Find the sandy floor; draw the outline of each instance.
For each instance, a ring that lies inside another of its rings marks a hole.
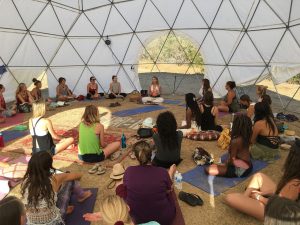
[[[183,183],[183,191],[192,192],[200,195],[204,202],[203,207],[191,207],[182,202],[179,203],[181,207],[187,225],[206,224],[218,224],[245,225],[262,224],[252,218],[235,211],[224,204],[222,195],[214,198],[205,192],[186,183]],[[109,190],[106,188],[109,181],[110,168],[106,174],[101,176],[93,175],[89,175],[87,171],[92,167],[89,165],[81,165],[74,163],[56,160],[54,164],[58,168],[65,170],[82,172],[85,174],[80,182],[83,187],[98,187],[99,189],[97,200],[94,211],[98,210],[102,199],[109,195],[114,194],[114,190]],[[72,128],[78,126],[82,114],[85,106],[90,102],[73,102],[70,106],[52,111],[47,113],[56,128]],[[185,172],[195,167],[191,155],[196,146],[200,146],[213,153],[216,158],[225,153],[216,146],[216,142],[198,142],[184,139],[182,145],[182,155],[183,161],[177,169],[181,172]],[[282,173],[282,166],[288,153],[281,151],[281,159],[270,165],[262,171],[277,181]],[[109,108],[107,107],[112,100],[100,100],[102,101],[92,103],[100,107],[100,113],[106,111],[109,113],[125,109],[136,107],[137,105],[126,100],[121,102],[122,106],[115,108]],[[164,104],[167,108],[175,114],[179,125],[185,116],[184,107]],[[132,117],[137,119],[150,117],[155,118],[161,111],[154,111],[156,112],[142,114]],[[249,180],[249,179],[233,188],[224,193],[244,190]],[[133,133],[136,131],[109,127],[106,132],[128,132]],[[137,164],[137,162],[127,157],[123,162],[126,167]],[[296,130],[298,135],[300,134],[300,123],[296,122],[290,125],[290,128]],[[230,116],[226,116],[219,121],[223,124],[228,124],[230,120]],[[19,190],[17,186],[11,193],[18,196]],[[0,153],[2,155],[6,155],[17,156],[17,153]],[[14,142],[11,142],[10,147],[14,147]],[[111,163],[109,160],[103,164]],[[175,99],[183,99],[182,96]],[[102,223],[92,223],[93,225]]]

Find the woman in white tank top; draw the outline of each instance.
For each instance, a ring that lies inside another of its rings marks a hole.
[[[149,85],[148,93],[149,97],[143,97],[142,100],[143,103],[151,102],[156,103],[161,103],[165,100],[161,97],[161,86],[159,84],[158,78],[155,76],[152,77],[152,82],[150,86]]]

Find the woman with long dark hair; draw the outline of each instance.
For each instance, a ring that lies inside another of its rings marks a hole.
[[[31,110],[32,104],[34,101],[30,93],[27,89],[27,87],[25,83],[20,83],[16,91],[16,98],[17,108],[19,112],[24,113],[29,113]]]
[[[73,193],[75,193],[79,202],[82,202],[91,196],[91,191],[84,191],[80,188],[78,180],[82,177],[82,173],[67,173],[55,174],[55,169],[52,164],[53,162],[52,156],[46,151],[36,153],[32,156],[28,164],[28,166],[21,188],[22,200],[25,206],[27,218],[27,224],[30,225],[44,224],[51,225],[60,225],[64,224],[61,214],[66,212],[62,205],[57,204],[58,202],[58,196],[61,196],[66,189],[62,187],[66,181],[75,181],[73,185]],[[68,207],[68,210],[72,210],[72,207]]]
[[[208,92],[205,93],[203,98],[203,102],[200,106],[201,118],[201,130],[205,131],[210,130],[222,131],[224,129],[219,125],[217,125],[218,119],[218,109],[215,105],[214,107],[214,100],[213,93],[208,91]]]
[[[199,91],[200,96],[199,100],[201,101],[206,93],[208,92],[212,92],[212,89],[210,85],[210,81],[207,79],[202,79],[202,85]]]
[[[192,124],[192,121],[195,121],[197,127],[200,128],[201,126],[201,114],[199,106],[197,102],[196,97],[193,93],[189,93],[185,95],[186,109],[186,123],[185,125],[180,127],[179,129],[187,129],[191,128]]]
[[[218,107],[219,111],[224,112],[228,112],[232,113],[233,112],[237,112],[239,109],[239,105],[237,100],[237,96],[235,91],[236,83],[233,81],[228,81],[225,86],[225,88],[227,91],[227,93],[223,101],[222,100],[220,104]]]
[[[153,139],[157,150],[156,154],[153,160],[153,164],[160,167],[169,168],[173,164],[178,165],[181,161],[180,155],[181,151],[181,144],[183,135],[181,131],[177,131],[177,123],[175,118],[172,112],[166,111],[167,112],[160,113],[158,117],[156,122],[158,130],[158,132],[153,135]]]
[[[271,161],[279,156],[279,141],[280,139],[278,135],[278,129],[277,129],[271,109],[268,103],[264,102],[260,102],[255,104],[254,110],[255,110],[254,120],[253,133],[251,140],[253,145],[251,151],[252,158],[267,161]]]
[[[251,173],[252,169],[252,164],[251,162],[249,149],[250,147],[252,131],[252,123],[250,119],[247,115],[242,115],[235,116],[231,133],[231,141],[228,152],[229,152],[227,163],[218,165],[214,164],[206,168],[206,172],[210,175],[218,176],[231,177],[243,177],[247,176]]]
[[[96,83],[96,79],[93,75],[91,78],[90,76],[90,83],[88,83],[87,88],[87,99],[99,99],[100,97],[98,89],[98,84]]]
[[[292,147],[285,162],[283,169],[283,174],[277,186],[269,177],[264,174],[260,173],[255,174],[252,178],[249,185],[244,193],[232,193],[227,195],[225,199],[228,205],[240,211],[256,218],[262,221],[264,220],[265,210],[265,206],[267,205],[269,197],[275,194],[281,197],[289,199],[293,201],[299,201],[300,179],[300,140],[296,140],[295,144]]]
[[[0,217],[1,225],[25,225],[26,223],[26,215],[23,203],[17,198],[13,196],[9,196],[0,201]]]
[[[58,101],[69,101],[75,99],[76,97],[69,88],[67,84],[66,83],[66,79],[64,77],[60,77],[58,80],[59,83],[56,89],[56,97]]]

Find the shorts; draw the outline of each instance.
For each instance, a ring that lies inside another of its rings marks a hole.
[[[78,158],[83,161],[86,162],[91,163],[100,162],[104,160],[105,160],[105,156],[103,151],[99,154],[86,154],[82,155],[78,154]]]
[[[51,149],[46,151],[48,152],[53,156],[56,154],[56,147],[54,144],[54,146],[50,148]],[[40,148],[36,148],[34,149],[36,150],[32,149],[32,154],[37,153],[41,151],[45,151],[46,150],[41,150]]]
[[[4,110],[2,113],[3,116],[6,117],[12,117],[13,113],[12,110]]]
[[[251,165],[248,169],[244,169],[239,167],[235,167],[234,165],[229,165],[227,166],[227,170],[224,176],[225,177],[231,178],[236,177],[245,177],[249,175],[252,171],[253,168],[252,163]]]

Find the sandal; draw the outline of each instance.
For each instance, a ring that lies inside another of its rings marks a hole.
[[[203,201],[198,195],[194,194],[181,191],[180,190],[178,197],[179,195],[179,199],[185,202],[191,206],[197,206],[197,205],[201,206],[203,205]]]
[[[105,174],[106,170],[106,168],[101,165],[100,164],[96,173],[97,175],[101,175]]]
[[[135,160],[136,158],[135,154],[133,153],[135,152],[130,152],[130,153],[129,155],[131,159]]]
[[[97,163],[89,170],[88,171],[89,174],[95,174],[98,170],[98,169],[101,165],[98,163]]]

